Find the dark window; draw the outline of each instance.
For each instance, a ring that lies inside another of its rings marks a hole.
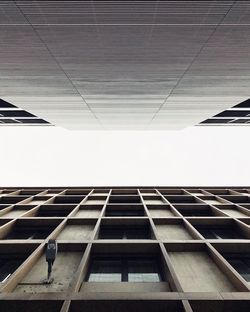
[[[200,124],[214,124],[229,123],[231,121],[235,120],[233,119],[225,119],[211,118],[212,119],[208,119],[201,122]]]
[[[52,228],[43,228],[39,227],[33,228],[28,228],[18,227],[9,233],[5,238],[6,239],[44,239],[52,232]]]
[[[0,119],[0,123],[7,123],[5,124],[14,123],[20,123],[14,119]]]
[[[180,213],[184,216],[205,216],[203,217],[209,216],[213,216],[213,212],[212,214],[211,210],[207,209],[178,209]],[[176,208],[178,207],[176,206],[175,206]]]
[[[17,121],[19,121],[19,122],[27,124],[27,123],[31,124],[29,123],[34,124],[48,124],[50,123],[42,119],[38,118],[32,118],[22,119],[18,118]]]
[[[250,254],[248,253],[244,254],[229,254],[225,255],[225,257],[227,260],[238,273],[248,282],[250,282]]]
[[[94,258],[92,261],[87,279],[87,281],[92,282],[158,282],[162,280],[162,277],[159,268],[158,262],[154,258],[150,257],[128,257],[112,257],[100,258],[102,257]]]
[[[70,210],[64,210],[66,209],[58,210],[41,209],[39,209],[36,215],[36,217],[59,217],[66,216],[72,211]]]
[[[28,112],[21,110],[0,110],[0,116],[5,117],[35,117],[34,115]]]
[[[240,108],[249,108],[250,110],[250,99],[247,100],[236,105],[233,107]]]
[[[246,117],[250,115],[250,110],[228,110],[224,111],[214,116],[217,117]]]
[[[212,228],[196,227],[199,232],[207,239],[244,239],[244,235],[243,237],[238,231],[232,229],[226,228]]]
[[[232,122],[234,124],[240,124],[249,123],[250,121],[250,119],[237,119]]]
[[[106,259],[104,260],[98,259],[94,259],[91,265],[90,272],[88,277],[88,281],[91,282],[121,282],[122,278],[122,264],[120,259],[118,260],[110,260]]]
[[[123,195],[111,195],[109,199],[109,203],[117,203],[121,204],[130,203],[141,203],[141,201],[140,196],[132,195],[127,195],[129,196]]]
[[[111,209],[106,211],[106,216],[116,217],[117,216],[144,216],[144,211],[142,209],[138,210],[121,210],[123,209],[111,210]]]
[[[101,226],[101,228],[99,234],[99,239],[150,239],[150,234],[149,227],[147,226]]]
[[[14,108],[17,107],[13,105],[8,102],[4,101],[5,100],[0,99],[0,107],[3,108]]]
[[[12,259],[9,258],[9,256],[5,258],[2,254],[1,256],[4,258],[0,258],[0,283],[2,283],[6,281],[17,268],[21,265],[24,260],[24,258]]]
[[[56,196],[54,200],[54,203],[73,204],[77,204],[81,202],[85,197],[86,196],[75,196],[71,195],[67,196],[59,195],[60,196]]]

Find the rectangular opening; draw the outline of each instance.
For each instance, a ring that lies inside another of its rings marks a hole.
[[[152,218],[165,217],[174,217],[176,216],[173,211],[169,205],[156,205],[158,206],[152,205],[147,205],[147,208]]]
[[[0,245],[0,285],[6,282],[10,277],[22,264],[35,249],[38,245],[28,244],[30,245],[25,244],[21,245],[13,244],[8,244],[7,247],[4,243],[4,245]]]
[[[106,216],[112,217],[116,217],[120,216],[120,217],[124,216],[125,217],[129,216],[133,217],[134,216],[144,216],[145,214],[144,208],[143,205],[107,205],[105,213]]]
[[[176,273],[179,281],[184,292],[231,292],[236,291],[235,287],[231,283],[227,277],[220,269],[211,257],[207,251],[206,247],[202,245],[195,245],[193,251],[190,245],[188,249],[184,245],[179,245],[179,250],[171,250],[171,247],[168,252],[171,262]],[[165,247],[168,249],[168,246]]]
[[[81,205],[79,208],[79,209],[73,217],[78,218],[98,218],[100,214],[103,207],[102,205]]]
[[[96,220],[89,220],[87,221],[83,219],[71,219],[67,221],[67,223],[57,237],[57,240],[80,240],[78,241],[84,240],[88,240],[90,239],[94,229],[96,222]]]
[[[132,195],[111,195],[109,198],[109,203],[125,204],[129,203],[133,203],[138,204],[136,203],[141,203],[141,201],[140,196]]]
[[[35,205],[35,206],[44,204],[47,201],[52,197],[50,196],[35,196],[28,202],[24,204],[29,205]]]
[[[44,239],[49,236],[56,227],[60,222],[61,221],[51,220],[42,220],[36,219],[38,220],[22,219],[18,219],[13,225],[5,235],[2,239],[7,240],[35,240],[35,239],[39,240]]]
[[[92,195],[97,196],[106,196],[107,197],[109,193],[109,190],[107,189],[95,189],[93,193],[92,194]]]
[[[231,217],[237,218],[248,217],[248,215],[240,210],[236,205],[221,205],[216,208],[218,208],[224,213]]]
[[[178,210],[180,214],[186,217],[211,217],[220,216],[218,212],[212,209],[210,206],[206,205],[199,205],[195,206],[191,205],[174,205],[174,207]]]
[[[78,300],[72,300],[70,307],[69,312],[77,312],[81,311],[88,312],[95,312],[93,311],[105,312],[109,311],[116,312],[140,311],[147,312],[165,312],[163,311],[172,312],[185,312],[181,300],[121,300],[117,300],[111,299],[113,300],[86,300],[82,301]]]
[[[44,281],[47,277],[47,264],[45,254],[42,255],[28,272],[26,276],[22,280],[16,287],[13,292],[16,293],[42,293],[61,292],[65,292],[71,284],[74,275],[77,270],[84,252],[86,245],[76,245],[68,249],[68,244],[64,245],[58,244],[58,252],[56,258],[52,267],[52,276],[54,280],[53,283],[49,284],[44,283]]]
[[[78,196],[70,195],[66,196],[62,195],[60,195],[56,196],[53,200],[53,203],[56,204],[78,204],[86,197],[84,196]]]
[[[230,299],[232,300],[189,300],[193,312],[201,312],[199,311],[206,312],[223,312],[227,311],[234,312],[249,312],[250,300],[248,299],[234,300]]]
[[[19,194],[20,195],[29,195],[33,196],[38,194],[44,191],[45,190],[36,190],[29,189],[25,190],[21,190]]]
[[[250,114],[250,110],[235,110],[229,109],[231,110],[226,110],[214,116],[215,117],[246,117]]]
[[[0,116],[3,117],[37,117],[32,114],[26,111],[22,110],[0,110]]]
[[[40,300],[18,300],[14,299],[10,300],[1,300],[0,305],[0,311],[16,312],[18,308],[18,312],[29,312],[27,311],[34,312],[32,311],[40,312],[44,312],[46,309],[46,312],[60,312],[63,304],[63,300],[44,300],[46,299]]]
[[[181,189],[159,189],[158,191],[163,195],[185,195],[185,192]]]
[[[76,207],[73,205],[51,205],[47,204],[49,205],[43,205],[39,207],[34,216],[37,217],[65,217],[70,214],[70,212]]]
[[[138,193],[137,189],[113,189],[111,195],[138,195]]]
[[[84,203],[84,204],[89,205],[104,205],[106,201],[106,198],[108,197],[104,196],[89,196],[85,202]]]
[[[66,191],[64,195],[88,195],[91,191],[91,189],[70,189]]]
[[[188,220],[202,236],[206,239],[248,239],[248,236],[246,236],[246,231],[243,231],[237,222],[233,220],[225,220],[227,219],[221,220],[216,219],[210,220],[206,220],[204,219],[199,221],[197,220]]]
[[[164,204],[164,202],[161,197],[162,196],[143,196],[143,200],[146,205],[160,205]]]
[[[205,189],[205,191],[215,195],[231,195],[231,191],[227,189]]]
[[[189,203],[196,204],[200,204],[200,200],[199,202],[194,196],[188,195],[177,196],[171,195],[165,196],[165,198],[172,204],[178,203],[181,204]]]
[[[114,243],[110,244],[108,252],[104,243],[93,244],[88,264],[88,269],[83,278],[83,282],[79,292],[149,292],[147,291],[154,292],[171,291],[170,285],[168,281],[168,273],[164,259],[158,244],[145,243],[143,244],[136,243],[116,244]]]
[[[154,223],[155,223],[157,237],[162,240],[193,240],[194,238],[191,234],[191,233],[187,228],[182,220],[176,219],[154,219]]]
[[[93,256],[91,262],[89,271],[86,280],[89,282],[159,282],[163,280],[163,278],[158,262],[156,258],[152,256],[143,256],[143,257],[132,255],[134,256],[124,256],[120,257],[116,255],[100,255],[98,256]]]
[[[99,239],[151,239],[152,233],[149,223],[144,221],[143,223],[139,221],[138,219],[136,223],[131,222],[122,223],[124,222],[118,222],[114,223],[106,222],[104,222],[108,220],[103,220],[102,224],[101,224],[98,236]]]
[[[233,203],[240,203],[238,204],[243,203],[250,203],[250,198],[249,196],[233,195],[226,195],[224,196],[220,196],[224,199]]]
[[[147,195],[151,196],[158,195],[154,189],[140,189],[141,196],[142,195]]]
[[[0,204],[15,204],[20,202],[30,197],[28,196],[3,196],[5,197],[0,197]]]
[[[2,215],[2,217],[7,218],[16,218],[21,216],[26,213],[31,209],[35,207],[35,206],[18,205],[16,205],[12,207],[11,210],[10,210]]]
[[[246,282],[250,284],[250,252],[246,253],[239,253],[235,252],[237,253],[224,253],[223,256],[236,271],[244,278]]]

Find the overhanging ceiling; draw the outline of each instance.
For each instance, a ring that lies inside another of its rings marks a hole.
[[[0,66],[1,72],[0,85],[1,98],[38,116],[53,124],[71,129],[177,129],[196,124],[250,97],[250,1],[0,1]]]

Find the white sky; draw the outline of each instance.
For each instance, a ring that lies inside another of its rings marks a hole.
[[[0,186],[7,186],[140,186],[156,185],[161,186],[250,186],[250,127],[193,127],[181,131],[125,132],[70,131],[65,129],[54,127],[5,127],[0,127],[1,148],[0,153]]]

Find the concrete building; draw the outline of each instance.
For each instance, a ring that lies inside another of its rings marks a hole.
[[[91,311],[157,311],[192,312],[249,311],[250,299],[250,187],[227,188],[203,187],[135,187],[111,188],[107,187],[87,188],[19,188],[0,188],[0,285],[0,311],[56,311],[60,312]],[[53,282],[46,285],[47,267],[45,256],[46,245],[52,239],[56,239],[58,246],[58,251],[52,269]]]
[[[214,175],[217,167],[209,165],[219,156],[230,157],[236,165],[248,158],[234,159],[242,153],[238,138],[225,134],[218,147],[215,131],[208,140],[204,149],[212,153],[205,159],[198,154],[204,136],[197,137],[194,145],[168,139],[165,150],[161,147],[166,135],[153,146],[154,135],[132,143],[128,135],[125,145],[120,132],[115,140],[102,139],[99,131],[90,144],[79,135],[76,144],[69,144],[74,132],[66,138],[65,129],[55,129],[54,140],[47,140],[54,128],[40,128],[28,135],[33,126],[56,126],[74,130],[178,130],[191,126],[250,126],[250,1],[176,1],[162,0],[134,1],[130,0],[22,1],[0,1],[0,126],[29,126],[19,132],[3,128],[2,153],[6,157],[0,163],[10,169],[0,183],[6,184],[6,176],[13,178],[12,185],[18,184],[18,173],[29,178],[31,185],[37,183],[40,171],[49,172],[48,163],[55,164],[51,175],[67,178],[67,185],[75,185],[69,179],[84,172],[88,184],[85,170],[75,173],[83,163],[91,169],[90,175],[107,177],[97,164],[119,173],[122,163],[119,154],[137,165],[145,166],[144,175],[157,177],[158,169],[147,170],[151,164],[161,160],[158,170],[162,170],[165,184],[165,165],[171,167],[173,162],[178,166],[173,175],[182,168],[191,168],[186,177],[199,167],[184,151],[190,149],[202,159],[202,165]],[[103,181],[104,187],[22,187],[0,187],[0,311],[19,312],[227,312],[250,312],[250,186],[233,187],[144,186],[108,187],[109,182]],[[175,144],[182,146],[177,151],[185,161],[166,161],[165,156]],[[117,153],[118,140],[126,147]],[[147,145],[147,150],[133,148],[137,145]],[[115,163],[110,166],[104,161],[110,157]],[[57,161],[63,153],[66,159],[58,165]],[[230,140],[230,149],[225,153],[226,140]],[[90,161],[85,161],[86,151],[92,155]],[[184,141],[190,143],[195,138],[191,135]],[[150,147],[157,153],[146,155]],[[146,160],[154,155],[154,162]],[[248,141],[244,131],[245,145]],[[140,156],[135,160],[136,150]],[[29,162],[33,168],[28,172]],[[95,153],[99,158],[93,161]],[[133,171],[128,163],[129,173]],[[25,157],[26,165],[21,162]]]
[[[83,1],[46,1],[0,1],[0,52],[1,73],[0,86],[2,99],[52,124],[70,129],[87,130],[156,130],[179,129],[198,124],[250,98],[249,53],[250,46],[249,1]]]

